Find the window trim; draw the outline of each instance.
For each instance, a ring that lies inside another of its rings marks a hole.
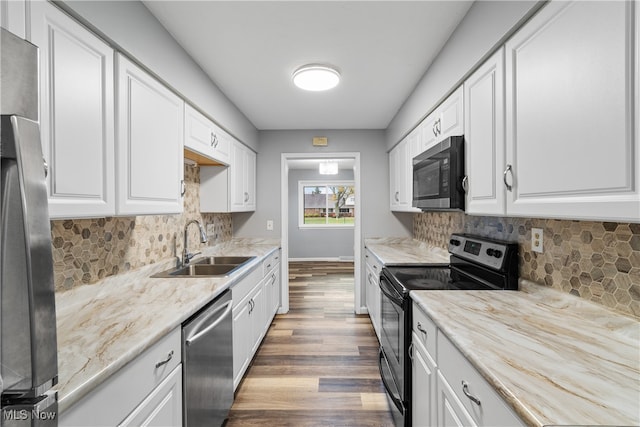
[[[349,186],[353,187],[355,192],[355,181],[351,180],[300,180],[298,183],[298,229],[326,229],[330,228],[341,229],[353,229],[355,226],[355,215],[354,218],[354,223],[348,224],[304,224],[304,187],[312,187]],[[328,204],[325,207],[325,212],[328,212]]]

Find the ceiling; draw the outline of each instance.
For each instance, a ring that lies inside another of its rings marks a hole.
[[[289,129],[385,129],[426,71],[431,63],[471,5],[470,1],[209,1],[145,0],[144,4],[211,78],[216,85],[246,116],[258,130]],[[343,79],[337,87],[326,92],[305,92],[292,85],[291,74],[296,68],[309,63],[321,63],[337,66]]]

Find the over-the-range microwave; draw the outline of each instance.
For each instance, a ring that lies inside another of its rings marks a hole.
[[[465,211],[465,192],[466,180],[464,162],[464,136],[451,136],[438,143],[413,159],[413,206],[425,211],[436,210],[450,210]]]

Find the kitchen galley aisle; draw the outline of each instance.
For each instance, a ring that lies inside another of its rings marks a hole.
[[[334,263],[292,262],[289,266],[290,310],[288,314],[277,315],[268,332],[263,343],[236,394],[227,427],[248,426],[336,426],[387,427],[393,424],[377,365],[378,342],[368,316],[354,314],[353,299],[353,263]]]

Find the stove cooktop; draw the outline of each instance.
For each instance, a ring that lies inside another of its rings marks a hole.
[[[409,266],[390,266],[386,267],[396,280],[401,283],[404,288],[402,291],[420,290],[483,290],[491,288],[481,283],[467,280],[451,271],[448,265],[413,265]]]

